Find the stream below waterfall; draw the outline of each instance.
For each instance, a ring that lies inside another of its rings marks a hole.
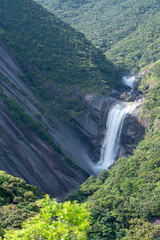
[[[125,102],[119,101],[111,107],[107,117],[105,134],[101,150],[100,159],[94,166],[94,171],[97,173],[104,169],[108,169],[110,165],[112,165],[116,159],[121,146],[121,134],[123,126],[124,120],[128,114],[132,114],[132,113],[136,108],[139,104],[138,102]],[[123,83],[129,86],[132,90],[127,94],[131,94],[131,93],[134,88],[137,81],[137,78],[132,76],[133,77],[123,77]]]

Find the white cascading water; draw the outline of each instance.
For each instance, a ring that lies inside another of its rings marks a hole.
[[[126,106],[121,103],[119,103],[114,105],[113,106],[109,112],[106,124],[106,129],[104,141],[102,146],[101,153],[100,161],[96,164],[95,168],[95,172],[97,173],[104,169],[108,169],[109,166],[113,164],[117,156],[118,151],[120,147],[120,140],[123,124],[125,117],[135,109],[137,105],[137,103],[127,104]]]
[[[117,156],[118,152],[120,148],[121,140],[120,138],[124,120],[127,115],[132,113],[139,104],[138,102],[126,103],[120,102],[114,105],[113,105],[109,112],[107,119],[105,136],[101,151],[101,155],[100,160],[94,167],[94,171],[97,173],[104,169],[108,169],[109,166],[113,164]],[[133,89],[137,80],[135,77],[127,78],[128,77],[123,77],[123,84],[125,80],[125,84],[129,86]]]
[[[124,76],[123,79],[123,83],[128,86],[132,88],[133,89],[134,88],[137,81],[136,77],[135,76],[129,77]]]

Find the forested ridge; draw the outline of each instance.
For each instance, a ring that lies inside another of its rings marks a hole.
[[[100,47],[109,59],[111,59],[117,64],[124,66],[129,69],[136,72],[151,61],[155,61],[160,58],[159,49],[160,49],[159,38],[160,24],[159,26],[160,10],[160,5],[158,0],[148,1],[150,0],[134,0],[136,1],[128,0],[121,0],[117,1],[103,0],[98,1],[94,0],[81,1],[69,0],[65,1],[59,0],[51,1],[53,0],[35,0],[38,2],[61,18],[69,23],[77,29],[84,33],[86,37],[92,41],[94,45]]]
[[[4,172],[0,171],[0,235],[0,239],[21,239],[25,240],[32,239],[80,239],[85,240],[86,238],[89,225],[89,218],[90,214],[88,210],[87,211],[84,204],[79,204],[76,202],[72,203],[68,201],[64,203],[59,203],[54,199],[50,199],[47,194],[45,198],[39,191],[36,187],[29,185],[22,179],[11,176]],[[39,200],[40,196],[43,196],[43,200]],[[23,222],[23,228],[21,227]],[[24,222],[27,218],[28,220]]]

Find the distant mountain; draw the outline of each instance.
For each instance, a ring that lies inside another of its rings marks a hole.
[[[160,16],[160,5],[158,0],[148,1],[150,0],[118,0],[114,1],[108,0],[87,0],[83,1],[69,0],[64,1],[60,0],[50,1],[52,0],[35,0],[40,3],[45,7],[53,12],[62,19],[71,24],[77,29],[84,33],[86,37],[92,41],[94,45],[99,46],[106,54],[106,55],[116,63],[137,71],[145,65],[160,58],[160,49],[159,38],[160,26],[159,22]]]

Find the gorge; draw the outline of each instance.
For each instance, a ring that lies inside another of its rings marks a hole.
[[[41,104],[38,98],[22,80],[20,76],[22,72],[20,65],[13,54],[1,40],[0,42],[0,64],[1,82],[4,93],[9,96],[13,96],[18,100],[19,104],[25,108],[28,114],[36,120],[36,116],[49,132],[56,144],[60,147],[67,157],[71,159],[75,165],[83,169],[86,173],[75,170],[60,160],[62,157],[53,150],[41,139],[32,131],[26,127],[22,129],[10,115],[2,100],[1,105],[4,110],[1,113],[1,131],[4,133],[0,136],[1,142],[1,148],[0,165],[1,169],[15,176],[24,178],[27,182],[37,186],[43,191],[49,193],[55,197],[59,198],[74,190],[87,178],[88,174],[97,174],[100,170],[108,168],[113,162],[116,157],[127,155],[126,151],[119,150],[120,139],[122,128],[124,118],[136,108],[137,103],[125,103],[112,97],[104,96],[92,96],[85,98],[85,106],[86,110],[72,119],[72,125],[56,120],[54,114],[50,112],[49,116],[43,113],[37,106]],[[101,153],[101,160],[97,161],[100,156],[101,147],[105,150],[105,146],[102,147],[102,142],[105,130],[108,124],[110,118],[111,123],[115,123],[116,129],[114,125],[107,127],[110,129],[109,136],[106,135],[105,141],[109,142],[108,150],[110,151],[109,162],[107,165],[102,157],[104,154],[103,149]],[[129,123],[125,128],[126,132],[128,128],[133,127],[132,131],[136,131],[136,127]],[[13,141],[17,147],[13,149],[12,145]],[[113,113],[117,114],[112,119]],[[101,128],[96,128],[99,123]],[[51,122],[55,126],[51,128]],[[125,133],[125,139],[129,134]],[[120,120],[116,119],[119,114]],[[134,118],[131,113],[130,118]],[[42,176],[41,172],[45,168]],[[45,111],[48,111],[47,106]],[[81,161],[78,160],[80,156]],[[54,181],[54,188],[52,184]]]

